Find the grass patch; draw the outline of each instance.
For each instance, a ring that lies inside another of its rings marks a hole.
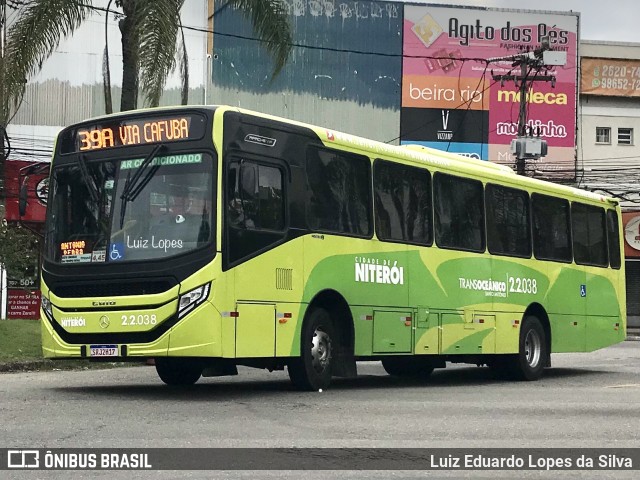
[[[41,346],[41,329],[40,320],[0,320],[0,372],[32,371],[37,370],[64,370],[101,369],[141,364],[143,360],[139,363],[107,362],[92,362],[88,360],[64,360],[58,361],[43,358]]]
[[[2,320],[0,323],[0,362],[4,363],[16,361],[29,361],[42,359],[40,320]]]

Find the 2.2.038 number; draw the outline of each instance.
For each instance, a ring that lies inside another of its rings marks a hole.
[[[509,277],[509,293],[516,293],[537,294],[537,284],[536,279],[524,278],[513,277]]]
[[[138,315],[122,315],[121,318],[122,322],[122,326],[132,326],[155,325],[157,322],[157,318],[155,314],[150,315],[146,314],[142,314]]]

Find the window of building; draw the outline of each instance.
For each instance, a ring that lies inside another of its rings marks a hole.
[[[611,128],[607,127],[596,127],[596,143],[599,144],[611,144]]]
[[[371,163],[367,157],[329,149],[311,148],[308,153],[306,165],[306,170],[308,189],[306,207],[309,229],[360,236],[370,236],[372,223],[371,214]]]
[[[574,202],[571,208],[573,242],[574,258],[576,263],[588,265],[607,266],[608,262],[607,242],[606,239],[607,235],[604,209],[601,208]]]
[[[533,236],[534,254],[537,259],[571,262],[572,258],[570,228],[569,201],[539,194],[532,194]]]
[[[431,177],[430,172],[426,169],[397,164],[381,160],[377,160],[374,165],[375,210],[376,226],[376,233],[381,240],[396,241],[425,245],[430,245],[432,241],[432,220]]]
[[[621,145],[633,145],[633,129],[631,128],[618,128],[618,144]]]
[[[485,190],[487,225],[487,242],[489,251],[494,254],[527,257],[531,256],[531,243],[529,209],[529,194],[525,191],[496,185],[488,184]]]
[[[485,232],[483,186],[480,181],[463,178],[445,174],[435,173],[434,178],[435,228],[437,245],[441,247],[480,252],[485,252]]]

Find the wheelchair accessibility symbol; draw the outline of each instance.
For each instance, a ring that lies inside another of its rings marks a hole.
[[[585,297],[587,296],[586,289],[586,285],[582,284],[581,286],[580,284],[580,293],[581,297]]]
[[[123,259],[124,257],[124,243],[118,242],[119,243],[115,243],[111,244],[111,247],[109,253],[109,260],[112,261],[118,261]]]

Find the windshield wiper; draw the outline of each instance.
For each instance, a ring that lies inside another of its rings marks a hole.
[[[83,154],[77,157],[77,163],[83,180],[86,185],[90,195],[96,206],[99,202],[99,195],[97,187],[93,179],[89,173],[86,166],[86,156]]]
[[[134,201],[159,169],[160,165],[155,165],[142,176],[145,171],[159,152],[166,149],[166,145],[158,144],[154,148],[139,166],[131,178],[130,171],[127,175],[121,196],[120,223],[120,229],[124,228],[123,227],[127,203],[130,201]]]

